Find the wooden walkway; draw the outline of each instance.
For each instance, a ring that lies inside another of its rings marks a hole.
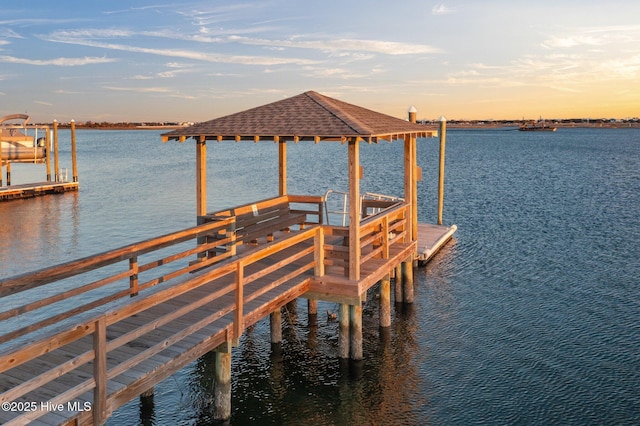
[[[317,224],[301,230],[280,232],[237,245],[235,230],[236,216],[217,218],[213,222],[75,261],[0,281],[0,298],[4,299],[0,313],[0,325],[18,318],[23,319],[0,329],[0,402],[11,409],[0,411],[0,423],[8,425],[36,424],[47,425],[66,424],[71,421],[80,424],[101,424],[117,409],[209,351],[235,344],[245,329],[298,297],[327,300],[359,306],[369,288],[413,255],[417,242],[405,242],[406,206],[395,205],[379,216],[363,220],[361,280],[348,280],[348,262],[344,256],[344,228]],[[271,216],[258,227],[263,229],[275,219]],[[218,249],[231,245],[235,248],[225,252]]]
[[[36,183],[23,184],[0,187],[0,201],[4,201],[25,198],[30,198],[43,195],[54,194],[78,190],[79,186],[79,182],[40,182]]]
[[[136,259],[153,249],[163,249],[172,242],[190,240],[201,237],[203,232],[193,229],[140,243],[98,256],[0,281],[0,296],[6,296],[64,278],[81,272],[124,263],[126,270],[56,295],[29,301],[0,313],[0,320],[33,313],[31,321],[23,322],[0,335],[0,403],[14,403],[16,410],[0,410],[0,423],[9,425],[36,424],[60,424],[75,418],[80,424],[101,423],[117,408],[150,388],[205,353],[225,343],[237,340],[245,328],[306,292],[316,264],[314,257],[314,240],[320,228],[305,230],[232,258],[208,259],[166,272],[143,283],[137,282],[140,273],[195,253],[204,247],[194,248],[139,264]],[[98,288],[103,291],[101,295],[81,306],[54,307],[71,295],[85,298],[86,291]],[[105,284],[126,278],[127,288],[110,288]],[[38,318],[35,314],[41,306],[48,306],[48,318]],[[229,223],[205,225],[207,234]],[[91,411],[77,410],[86,405]],[[215,267],[203,268],[214,263]]]

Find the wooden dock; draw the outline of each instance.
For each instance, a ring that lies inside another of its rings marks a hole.
[[[0,118],[0,145],[2,145],[0,155],[0,201],[29,198],[51,194],[55,194],[78,190],[79,186],[78,181],[75,122],[71,119],[70,126],[70,144],[72,168],[72,176],[68,182],[60,173],[62,172],[59,166],[59,145],[58,124],[55,120],[52,125],[34,125],[28,124],[29,116],[25,114],[14,114]],[[46,170],[46,181],[17,184],[11,184],[11,168],[13,163],[36,164],[43,164]],[[10,124],[15,120],[23,120],[22,124]]]
[[[55,194],[79,190],[79,182],[38,182],[36,183],[32,183],[6,186],[0,187],[0,201],[4,201],[18,199],[31,198],[44,195]]]
[[[417,163],[417,139],[434,137],[437,133],[416,122],[415,108],[409,110],[409,121],[385,115],[310,91],[293,97],[163,134],[163,141],[195,140],[196,182],[196,214],[198,226],[49,268],[0,280],[0,385],[0,422],[8,425],[39,424],[103,424],[115,410],[133,398],[153,390],[154,386],[208,351],[215,352],[215,393],[212,410],[216,419],[227,420],[231,417],[231,350],[248,326],[269,315],[272,345],[281,342],[281,307],[299,297],[307,298],[309,315],[317,314],[317,300],[339,303],[337,356],[357,362],[363,359],[363,305],[369,289],[379,282],[380,328],[390,327],[391,281],[393,276],[395,304],[410,304],[414,302],[413,264],[427,261],[450,239],[456,227],[440,227],[418,224],[418,183],[423,175]],[[215,212],[207,211],[206,141],[253,141],[252,145],[270,139],[277,147],[279,196]],[[348,208],[344,209],[347,226],[336,226],[325,223],[326,197],[287,193],[287,143],[339,143],[347,150]],[[364,171],[360,163],[360,145],[402,141],[404,196],[370,200],[359,192]],[[444,175],[444,130],[441,134],[438,220],[441,224]]]
[[[0,422],[7,425],[38,424],[100,424],[118,408],[209,351],[230,357],[230,350],[247,327],[268,316],[298,297],[336,301],[359,306],[366,297],[366,291],[378,281],[388,281],[390,272],[416,249],[415,242],[406,242],[406,203],[396,203],[362,222],[362,250],[361,279],[349,280],[349,263],[344,254],[347,228],[318,224],[317,197],[292,197],[298,207],[295,211],[282,209],[282,197],[251,205],[261,213],[253,224],[245,220],[243,227],[237,226],[237,213],[248,209],[243,207],[228,210],[203,225],[20,276],[0,280],[0,296],[3,300],[0,321],[5,322],[19,316],[22,321],[3,328],[0,337],[0,402],[17,409],[0,411]],[[304,211],[302,224],[290,229],[291,218],[299,216]],[[22,297],[24,290],[43,288],[41,294]],[[300,201],[306,201],[310,208],[300,211]],[[57,288],[52,294],[43,290]]]

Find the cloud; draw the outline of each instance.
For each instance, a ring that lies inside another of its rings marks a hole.
[[[117,60],[104,57],[65,58],[63,57],[52,59],[44,60],[21,58],[10,56],[0,55],[0,62],[20,64],[39,66],[62,66],[66,67],[75,66],[79,66],[108,63],[117,61]]]
[[[132,46],[121,44],[107,43],[74,37],[68,38],[57,36],[48,38],[48,41],[70,44],[80,45],[105,49],[147,54],[202,61],[220,63],[229,63],[251,65],[261,65],[265,66],[274,65],[295,64],[304,65],[317,63],[318,61],[299,58],[271,57],[261,56],[235,55],[229,55],[214,53],[206,53],[198,51],[174,49],[163,49]]]
[[[94,39],[117,38],[126,38],[131,37],[137,33],[127,30],[115,28],[105,29],[92,29],[65,30],[56,31],[50,35],[51,38],[68,39]]]
[[[635,44],[640,43],[640,26],[632,25],[622,25],[618,26],[588,27],[580,27],[571,29],[560,35],[553,35],[542,42],[542,46],[549,49],[556,48],[572,48],[581,46],[592,47],[599,47],[609,45],[619,45],[625,43],[631,43]]]
[[[544,47],[553,48],[570,48],[578,46],[601,46],[605,44],[603,40],[592,36],[584,35],[574,35],[576,36],[558,37],[554,36],[544,41],[543,44]]]
[[[391,55],[403,55],[433,53],[441,53],[440,49],[427,45],[386,41],[378,40],[354,39],[312,40],[299,40],[297,36],[287,40],[274,40],[253,38],[236,36],[229,36],[228,41],[249,45],[267,46],[271,48],[276,47],[296,48],[305,49],[313,49],[328,52],[354,51],[379,53]]]
[[[115,91],[135,92],[138,93],[168,93],[172,91],[169,88],[161,87],[125,87],[107,86],[103,86],[104,89]]]
[[[162,94],[164,98],[167,96],[177,98],[185,99],[190,100],[197,99],[197,97],[192,95],[187,94],[182,91],[176,91],[173,89],[165,87],[144,87],[136,86],[132,87],[118,86],[102,86],[102,88],[108,90],[118,92],[129,92],[133,93],[154,94]]]
[[[446,6],[442,3],[437,5],[433,6],[432,11],[432,15],[445,15],[449,14],[454,13],[454,9],[452,9]]]
[[[322,68],[304,67],[304,74],[310,77],[317,78],[334,78],[346,80],[366,78],[369,75],[365,74],[352,72],[354,71],[350,69],[346,69],[338,67],[326,68]]]
[[[294,36],[286,40],[255,38],[238,35],[241,31],[226,37],[216,37],[200,34],[187,34],[164,30],[149,32],[134,33],[127,30],[109,29],[102,30],[94,29],[67,31],[57,31],[42,37],[48,41],[134,52],[140,52],[202,60],[211,62],[254,63],[258,65],[274,65],[287,63],[308,64],[312,62],[304,59],[290,59],[271,57],[250,56],[246,60],[239,56],[230,56],[165,49],[155,49],[122,45],[99,41],[99,39],[116,38],[130,38],[136,36],[154,37],[213,44],[239,43],[244,45],[259,46],[272,50],[282,51],[286,48],[309,49],[338,54],[348,52],[363,52],[396,55],[426,54],[441,53],[440,49],[429,45],[366,39],[334,39],[306,40],[299,36]],[[371,57],[362,56],[365,60]]]
[[[12,43],[6,39],[23,39],[24,37],[12,30],[8,28],[0,28],[0,45],[6,45]]]

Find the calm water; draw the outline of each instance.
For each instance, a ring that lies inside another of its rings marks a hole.
[[[533,134],[507,130],[448,130],[445,223],[459,225],[455,239],[425,268],[416,270],[416,301],[411,309],[395,309],[389,332],[380,336],[375,300],[364,305],[365,360],[359,367],[336,359],[337,324],[321,313],[338,310],[336,304],[320,304],[317,324],[308,324],[305,302],[287,311],[281,355],[270,352],[268,321],[263,321],[246,333],[233,354],[232,424],[495,424],[640,424],[640,131],[631,129],[559,129],[555,134]],[[160,144],[159,132],[94,132],[78,132],[80,192],[0,204],[0,278],[113,248],[195,224],[194,144]],[[277,148],[272,142],[208,144],[209,210],[277,195]],[[160,425],[212,423],[206,406],[212,397],[212,359],[203,357],[156,387],[154,411],[142,413],[137,399],[122,407],[108,422],[112,425],[147,423]],[[299,144],[289,148],[290,193],[322,193],[328,188],[343,189],[346,184],[346,149],[338,144]],[[363,191],[402,194],[402,143],[362,146],[361,153],[365,171]],[[436,221],[437,140],[420,140],[418,150],[424,178],[419,187],[421,221]],[[30,168],[13,167],[14,184],[37,173]]]

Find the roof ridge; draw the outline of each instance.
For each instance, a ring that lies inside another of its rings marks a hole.
[[[304,93],[307,96],[328,112],[340,120],[346,125],[357,133],[364,134],[374,133],[370,127],[355,117],[344,110],[340,104],[346,104],[352,107],[362,108],[328,97],[314,91],[309,91]]]

